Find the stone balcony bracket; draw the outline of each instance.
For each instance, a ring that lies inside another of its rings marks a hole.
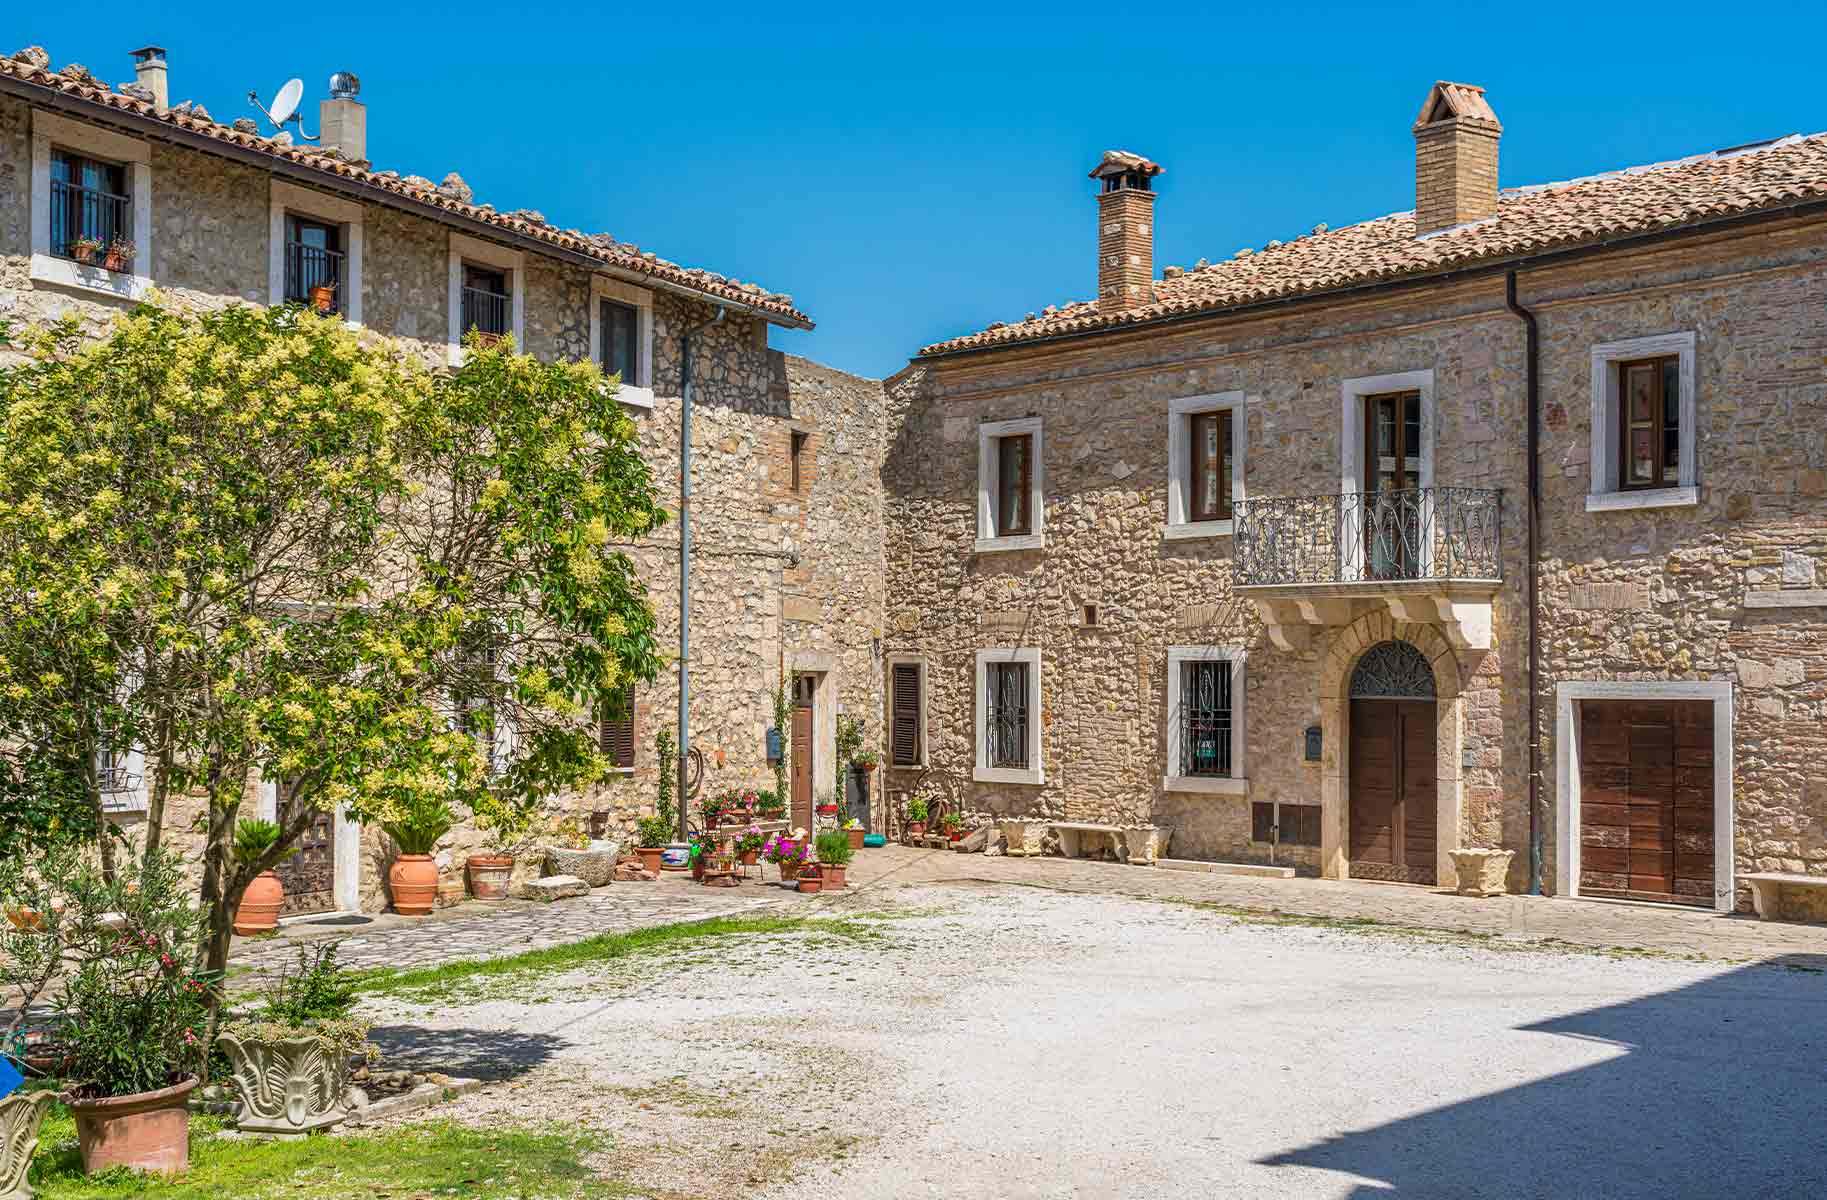
[[[1489,650],[1492,640],[1492,602],[1501,582],[1424,579],[1241,587],[1237,590],[1252,601],[1273,645],[1289,653],[1306,649],[1316,628],[1342,627],[1375,608],[1385,607],[1398,622],[1434,625],[1456,650]]]

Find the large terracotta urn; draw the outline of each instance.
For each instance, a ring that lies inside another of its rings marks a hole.
[[[274,931],[283,904],[284,890],[282,882],[274,872],[268,871],[258,875],[248,885],[236,910],[232,931],[239,936],[252,936]]]
[[[198,1081],[193,1077],[175,1085],[145,1093],[91,1100],[71,1099],[67,1103],[75,1120],[85,1173],[91,1174],[114,1167],[172,1175],[184,1173],[188,1167],[188,1098]]]
[[[428,854],[401,854],[395,858],[388,871],[389,887],[396,913],[408,916],[428,916],[434,907],[438,888],[438,871],[434,858]]]

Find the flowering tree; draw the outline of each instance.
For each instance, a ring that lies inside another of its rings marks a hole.
[[[651,678],[657,668],[652,615],[631,562],[612,545],[650,531],[662,519],[632,427],[594,366],[554,365],[477,345],[457,373],[431,372],[405,351],[299,309],[231,309],[196,317],[145,305],[88,344],[69,323],[33,332],[24,362],[0,371],[0,603],[0,736],[75,774],[98,812],[104,752],[131,747],[144,756],[149,802],[146,854],[156,853],[170,799],[181,792],[207,798],[201,896],[210,915],[198,966],[211,973],[225,965],[232,915],[247,884],[286,855],[325,808],[377,823],[434,797],[504,823],[558,789],[595,779],[606,768],[586,723],[631,676]],[[292,801],[271,851],[244,862],[232,854],[235,825],[255,777],[289,780]]]

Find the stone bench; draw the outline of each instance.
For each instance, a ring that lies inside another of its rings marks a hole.
[[[1173,827],[1151,825],[1127,826],[1100,823],[1034,820],[1005,820],[998,823],[1005,846],[1002,853],[1017,857],[1042,855],[1041,837],[1050,831],[1058,841],[1061,857],[1080,858],[1089,850],[1108,849],[1115,859],[1138,865],[1154,865],[1166,849]]]
[[[1768,872],[1748,874],[1740,877],[1751,885],[1754,909],[1761,920],[1827,921],[1827,875]]]

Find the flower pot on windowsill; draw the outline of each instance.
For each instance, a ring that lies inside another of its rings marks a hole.
[[[438,885],[438,868],[430,854],[400,854],[391,865],[388,874],[389,886],[396,912],[406,916],[428,916],[435,905]]]
[[[106,256],[103,263],[104,269],[113,272],[125,272],[130,264],[124,256],[117,252],[111,251]]]
[[[480,855],[472,854],[466,859],[465,868],[470,894],[477,900],[498,901],[507,899],[515,860],[511,855]]]
[[[146,1093],[97,1099],[68,1098],[66,1102],[75,1120],[85,1173],[91,1174],[113,1167],[172,1175],[184,1173],[188,1166],[188,1097],[199,1081],[194,1076],[174,1085]]]
[[[236,910],[232,928],[236,935],[246,937],[272,932],[276,928],[278,916],[283,906],[284,894],[283,884],[275,872],[267,871],[260,874],[249,883]]]
[[[55,1097],[51,1091],[36,1091],[29,1093],[15,1093],[0,1098],[0,1198],[24,1200],[33,1194],[27,1183],[27,1177],[39,1139],[39,1131],[47,1111]]]
[[[332,312],[334,307],[334,287],[327,285],[318,285],[309,289],[309,296],[312,307],[321,314],[328,314]]]

